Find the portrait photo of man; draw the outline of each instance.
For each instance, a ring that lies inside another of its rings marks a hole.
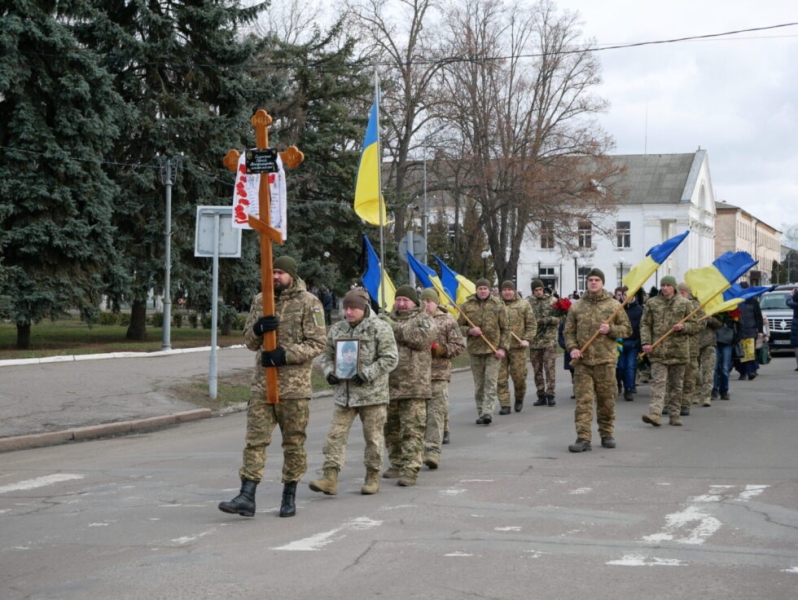
[[[337,340],[336,345],[335,376],[342,380],[346,380],[350,379],[356,375],[358,371],[359,340]]]

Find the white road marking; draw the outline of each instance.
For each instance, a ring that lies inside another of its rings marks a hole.
[[[348,530],[362,531],[382,525],[382,521],[373,520],[367,517],[359,517],[347,522],[340,527],[326,532],[319,533],[304,539],[295,541],[279,547],[271,548],[275,550],[300,551],[319,551],[325,546],[345,536],[345,534],[338,536],[342,532]]]
[[[0,494],[17,491],[25,491],[47,486],[66,481],[82,479],[85,476],[76,474],[54,474],[52,475],[44,476],[0,487]]]
[[[607,562],[606,565],[625,566],[680,566],[686,564],[677,559],[666,559],[654,557],[650,558],[646,558],[644,555],[634,554],[625,555],[620,559]]]
[[[569,494],[574,495],[580,495],[585,494],[593,490],[589,487],[581,487],[583,488],[578,488],[569,492]]]
[[[466,492],[468,490],[462,489],[448,489],[444,490],[440,490],[439,493],[443,495],[447,495],[452,496],[461,494]]]
[[[644,540],[656,542],[672,540],[686,544],[702,544],[721,527],[721,522],[696,506],[689,506],[682,511],[666,515],[666,522],[663,532],[643,537]],[[678,538],[674,537],[677,531],[686,529],[693,526],[684,537]]]
[[[496,526],[495,531],[513,531],[515,532],[520,531],[523,529],[519,526],[508,526],[506,527],[497,527]]]
[[[798,574],[798,567],[790,567],[792,568],[780,570],[782,571],[780,572],[790,573],[794,573]]]
[[[470,557],[474,555],[472,554],[461,552],[455,552],[453,553],[446,554],[443,556],[448,557]]]
[[[770,485],[747,485],[745,491],[741,492],[737,499],[742,502],[746,502],[764,492]]]
[[[201,538],[211,533],[211,531],[207,531],[191,536],[186,536],[178,538],[172,539],[171,541],[178,544],[185,544],[190,542]]]

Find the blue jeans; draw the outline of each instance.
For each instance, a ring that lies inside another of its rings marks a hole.
[[[732,358],[732,353],[733,345],[718,344],[716,348],[716,362],[715,366],[713,390],[717,391],[721,394],[729,392],[729,376],[731,368]]]
[[[623,382],[625,391],[629,391],[635,388],[637,364],[637,356],[640,350],[637,340],[623,340],[623,350],[618,359],[617,367],[619,371],[620,377]]]

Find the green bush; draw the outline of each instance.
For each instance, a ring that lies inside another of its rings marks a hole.
[[[149,318],[149,325],[156,328],[163,328],[164,316],[162,312],[156,312],[151,314]]]
[[[203,315],[201,318],[202,329],[211,329],[212,321],[212,317],[209,313],[208,315]]]
[[[172,319],[175,327],[178,328],[182,328],[183,314],[180,312],[173,314],[173,319]]]
[[[119,321],[120,316],[118,313],[108,312],[103,312],[99,314],[98,325],[105,326],[116,325]]]
[[[246,314],[237,314],[235,317],[234,329],[242,331],[246,322],[247,316]]]
[[[130,321],[131,317],[129,313],[119,313],[118,318],[118,323],[120,326],[127,327],[130,325]]]
[[[190,327],[196,329],[198,326],[198,316],[196,312],[192,312],[188,314],[188,319]]]

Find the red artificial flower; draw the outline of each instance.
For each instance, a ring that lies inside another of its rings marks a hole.
[[[567,298],[559,298],[552,306],[552,311],[551,316],[562,316],[566,315],[568,311],[571,307],[571,301]]]

